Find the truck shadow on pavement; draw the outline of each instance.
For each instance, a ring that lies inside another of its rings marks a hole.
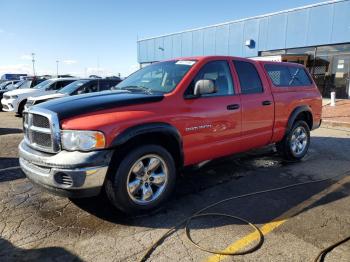
[[[18,158],[14,158],[0,157],[0,182],[4,182],[9,181],[20,179],[25,177],[24,173],[22,171],[19,166]]]
[[[23,133],[23,130],[18,128],[0,128],[0,135],[16,134]]]
[[[26,261],[55,261],[76,262],[83,261],[78,257],[65,249],[60,247],[53,247],[33,249],[24,249],[16,247],[10,242],[0,237],[0,260],[9,262]],[[51,257],[53,259],[48,259]]]
[[[229,197],[274,188],[281,187],[301,182],[311,181],[326,177],[328,161],[336,157],[344,161],[349,161],[348,157],[341,155],[336,156],[332,150],[336,150],[338,144],[342,144],[342,147],[350,147],[350,139],[343,138],[317,137],[312,139],[314,144],[305,160],[297,163],[288,163],[281,159],[270,147],[245,154],[237,155],[216,160],[199,169],[192,169],[186,170],[184,175],[178,179],[175,193],[171,200],[161,209],[143,216],[127,216],[114,209],[103,196],[87,199],[79,199],[71,200],[77,207],[101,219],[117,224],[133,225],[154,228],[168,228],[202,208],[216,202]],[[288,210],[309,199],[333,185],[335,181],[329,180],[323,182],[301,186],[289,189],[233,200],[211,209],[207,212],[225,213],[244,218],[254,224],[264,224],[278,217]],[[346,183],[341,189],[326,195],[311,205],[305,206],[301,212],[342,199],[350,194],[350,184]],[[223,226],[233,223],[239,225],[241,221],[232,221],[232,219],[218,219],[214,220],[205,218],[200,220],[192,225],[192,229],[211,228]],[[329,149],[327,155],[323,153],[324,148],[319,142],[333,145],[335,149]],[[345,167],[330,170],[340,174]],[[323,172],[321,176],[316,175]]]

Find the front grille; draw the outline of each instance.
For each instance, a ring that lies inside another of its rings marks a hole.
[[[51,134],[42,133],[37,131],[31,131],[32,141],[32,143],[34,143],[41,146],[45,147],[50,148],[52,147],[51,136]]]
[[[35,113],[30,110],[28,112],[24,112],[23,117],[23,128],[26,140],[29,145],[34,148],[38,149],[42,151],[53,153],[58,152],[59,148],[57,145],[59,141],[55,141],[52,125],[57,126],[52,124],[50,120],[50,115],[43,115]]]
[[[40,115],[35,115],[34,113],[33,118],[33,126],[39,127],[42,128],[50,128],[50,123],[48,118]]]

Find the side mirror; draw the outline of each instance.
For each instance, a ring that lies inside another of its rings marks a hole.
[[[198,96],[208,94],[212,94],[217,92],[213,81],[208,79],[204,79],[202,80],[198,80],[195,84],[194,92],[194,96]]]
[[[84,93],[84,90],[78,90],[77,93],[79,95]]]

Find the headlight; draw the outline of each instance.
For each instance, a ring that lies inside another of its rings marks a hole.
[[[17,99],[19,97],[16,95],[14,95],[9,98],[13,99]]]
[[[73,151],[77,150],[82,151],[87,151],[95,149],[101,149],[105,147],[105,138],[103,133],[98,131],[94,131],[64,130],[61,133],[61,139],[62,147],[67,150],[69,151]]]

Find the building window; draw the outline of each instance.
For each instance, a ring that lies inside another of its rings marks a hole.
[[[278,50],[268,51],[264,51],[260,52],[260,56],[271,56],[282,55],[286,53],[286,50],[282,49],[284,50]]]
[[[350,98],[350,83],[349,79],[350,75],[350,44],[342,44],[340,45],[333,45],[323,46],[317,47],[315,63],[313,71],[313,76],[318,87],[323,97],[330,97],[330,93],[334,91],[336,92],[336,98]]]

